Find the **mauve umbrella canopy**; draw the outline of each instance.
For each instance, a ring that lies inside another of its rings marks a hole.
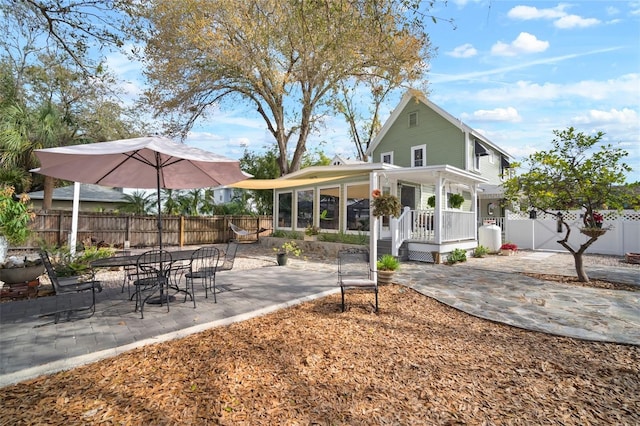
[[[36,150],[35,152],[41,163],[41,167],[33,171],[49,176],[66,180],[115,187],[185,189],[212,187],[231,184],[247,178],[240,168],[238,161],[200,149],[176,142],[164,137],[150,136],[145,137],[90,144]]]
[[[245,179],[249,176],[241,171],[239,161],[183,144],[177,143],[165,137],[151,136],[106,142],[35,150],[42,167],[32,170],[41,174],[71,181],[115,187],[157,189],[159,246],[162,250],[162,225],[160,189],[187,189],[213,187],[231,184]]]

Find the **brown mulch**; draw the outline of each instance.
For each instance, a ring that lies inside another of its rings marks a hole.
[[[178,340],[144,347],[97,363],[0,389],[0,425],[14,424],[156,424],[291,425],[450,424],[640,424],[640,347],[584,341],[522,330],[469,316],[400,285],[382,286],[380,313],[372,313],[372,293],[347,294],[348,311],[341,314],[338,294],[225,327],[217,328]]]
[[[590,279],[589,282],[580,282],[577,277],[549,274],[527,273],[523,273],[523,275],[543,280],[554,282],[558,282],[564,284],[585,287],[629,291],[636,292],[640,292],[640,286],[617,282],[600,279]]]

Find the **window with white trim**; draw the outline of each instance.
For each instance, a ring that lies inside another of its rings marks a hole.
[[[384,152],[386,153],[381,153],[380,157],[380,161],[383,163],[389,164],[393,164],[393,152]]]
[[[409,128],[417,127],[418,125],[418,115],[417,111],[413,112],[410,112],[408,116],[408,124]]]
[[[426,145],[416,146],[411,148],[411,167],[422,167],[426,166]]]

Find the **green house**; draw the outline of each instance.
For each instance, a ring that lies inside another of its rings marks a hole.
[[[323,232],[367,233],[370,237],[372,253],[389,252],[400,257],[433,262],[435,253],[448,253],[457,248],[468,250],[477,247],[478,226],[490,219],[498,223],[501,216],[499,186],[508,173],[511,156],[482,135],[434,104],[419,92],[411,91],[406,93],[367,150],[371,162],[344,161],[336,156],[330,166],[309,167],[263,184],[263,188],[274,188],[274,229],[304,231],[307,226],[317,226]],[[372,217],[369,206],[372,200],[372,192],[376,190],[399,197],[403,210],[399,217]],[[238,187],[258,188],[250,180],[239,183]]]

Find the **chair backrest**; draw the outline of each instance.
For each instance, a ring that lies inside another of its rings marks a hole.
[[[207,271],[214,274],[218,265],[220,257],[220,253],[219,248],[208,246],[206,247],[202,247],[196,250],[191,256],[190,267],[191,272]]]
[[[42,249],[39,253],[45,267],[47,274],[56,293],[60,293],[60,284],[56,273],[51,262],[48,252]]]
[[[217,269],[220,271],[227,270],[231,270],[233,267],[238,247],[238,242],[231,240],[228,244],[226,249],[223,264]]]
[[[346,249],[338,251],[338,271],[339,277],[343,277],[347,276],[352,277],[370,278],[372,273],[370,266],[369,251],[366,249],[359,249]]]
[[[136,262],[137,272],[140,276],[167,275],[171,269],[172,259],[170,252],[163,250],[150,250],[139,255]]]

